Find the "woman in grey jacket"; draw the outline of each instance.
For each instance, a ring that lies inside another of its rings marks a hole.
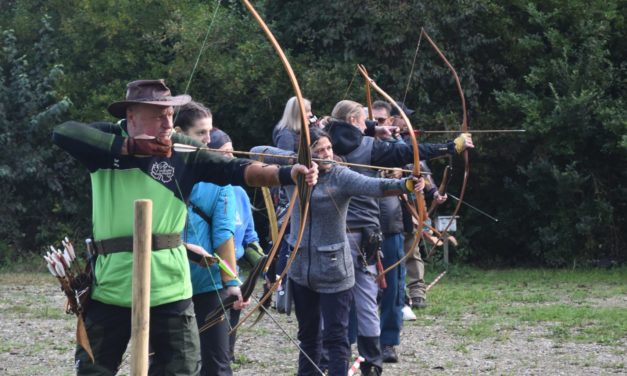
[[[319,365],[323,341],[325,349],[329,349],[328,374],[346,376],[348,369],[348,363],[350,355],[350,345],[348,341],[348,324],[350,307],[353,299],[352,288],[355,281],[353,261],[346,232],[346,216],[350,199],[354,195],[364,195],[376,197],[396,195],[422,190],[425,182],[419,177],[396,179],[371,178],[334,163],[333,150],[329,135],[319,129],[311,129],[310,134],[312,154],[318,158],[327,160],[331,163],[319,162],[319,179],[311,194],[309,212],[302,242],[289,272],[289,277],[293,293],[296,316],[299,324],[298,338],[302,348],[312,360]],[[287,242],[291,245],[295,244],[300,218],[298,207],[293,209],[291,217],[291,231]],[[317,374],[317,369],[300,353],[298,375],[310,375]],[[263,151],[267,153],[285,153],[270,147],[256,147],[252,151]],[[323,338],[321,328],[322,320],[325,328]],[[294,187],[286,187],[291,191]],[[278,160],[273,162],[286,163]]]

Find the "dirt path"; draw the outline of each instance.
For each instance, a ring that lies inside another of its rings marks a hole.
[[[627,342],[620,346],[559,342],[549,339],[550,326],[504,327],[498,330],[499,337],[478,341],[461,338],[450,331],[451,323],[445,323],[436,317],[418,315],[425,325],[418,321],[406,323],[398,350],[401,362],[394,364],[385,364],[384,374],[395,375],[586,375],[627,374]],[[4,282],[0,287],[0,375],[73,375],[74,319],[62,312],[63,300],[56,286],[41,279],[31,284]],[[241,329],[236,349],[238,363],[235,367],[235,375],[294,375],[296,368],[297,350],[269,318],[265,318],[256,327]],[[272,313],[293,338],[297,329],[294,317]],[[625,307],[627,321],[627,298],[608,303]],[[462,326],[474,318],[469,315],[455,325]],[[129,374],[127,365],[119,374]]]

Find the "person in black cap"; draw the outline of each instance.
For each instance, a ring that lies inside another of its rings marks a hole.
[[[403,321],[404,296],[406,271],[405,264],[401,263],[396,269],[387,273],[385,277],[387,287],[381,290],[380,305],[380,340],[383,362],[390,363],[398,362],[398,356],[394,347],[400,344],[400,333]],[[403,243],[404,239],[403,235],[404,225],[401,201],[396,197],[379,198],[379,216],[383,240],[381,244],[381,251],[383,255],[381,259],[383,269],[395,263],[403,257],[404,253]],[[395,121],[400,118],[398,109],[383,101],[375,101],[372,106],[373,117],[380,126],[389,126],[396,130],[395,135],[385,140],[392,142],[401,142],[398,125],[394,126]],[[386,177],[400,177],[402,173],[396,169],[385,171]],[[397,102],[408,117],[413,111],[409,109],[401,102]]]
[[[233,307],[240,309],[245,306],[236,269],[235,244],[234,238],[235,228],[235,201],[234,185],[221,186],[206,182],[199,182],[193,188],[188,200],[188,218],[182,240],[187,244],[194,244],[200,246],[211,254],[218,255],[236,272],[234,276],[220,269],[217,264],[208,266],[190,262],[194,309],[199,330],[203,376],[232,376],[231,361],[229,354],[229,324],[224,320],[202,330],[208,315],[218,309],[223,309],[223,300],[230,296],[237,298]],[[194,101],[178,108],[174,124],[175,130],[205,144],[213,140],[213,117],[210,110],[202,104]]]
[[[373,248],[369,240],[377,237],[371,235],[380,229],[378,202],[369,197],[353,196],[350,201],[346,223],[347,230],[354,258],[355,274],[355,309],[358,325],[356,336],[359,352],[365,359],[361,367],[363,375],[377,375],[381,373],[383,360],[380,341],[380,323],[376,301],[378,287],[371,275],[375,271],[374,262],[371,257],[364,263],[360,258],[361,249],[366,247]],[[365,135],[367,126],[362,105],[351,100],[342,100],[334,107],[331,120],[325,129],[329,133],[334,152],[349,162],[390,167],[399,167],[413,162],[413,148],[402,142],[391,143]],[[460,136],[457,142],[450,141],[444,144],[419,144],[420,158],[425,159],[442,155],[460,153],[466,148],[474,147],[469,136]],[[374,175],[374,171],[357,167],[352,169],[366,175]]]
[[[262,259],[264,253],[259,243],[259,237],[255,228],[252,211],[252,205],[249,197],[245,190],[241,187],[235,186],[234,188],[234,216],[233,220],[234,224],[235,256],[237,261],[244,259],[253,267]],[[214,149],[219,149],[223,154],[233,157],[233,144],[229,135],[221,129],[213,128],[211,131],[211,139],[207,147]],[[235,327],[239,322],[241,309],[234,307],[229,312],[229,320],[231,328]],[[234,352],[237,333],[232,330],[229,336],[229,352],[231,361],[234,361]]]
[[[400,135],[407,135],[408,129],[407,125],[396,107],[392,105],[390,112],[390,116],[392,120],[390,124],[397,128]],[[407,117],[411,116],[415,111],[407,107],[403,102],[398,101],[396,102],[401,108]]]
[[[317,166],[308,167],[300,165],[286,167],[270,166],[248,160],[226,158],[193,147],[205,146],[187,137],[173,133],[173,107],[187,104],[192,99],[187,95],[173,96],[163,80],[141,80],[128,83],[125,100],[109,105],[109,113],[121,120],[114,124],[105,122],[89,125],[71,121],[53,128],[53,142],[87,167],[91,175],[93,212],[93,243],[96,255],[90,303],[83,318],[92,353],[78,345],[75,356],[77,375],[111,374],[117,372],[131,334],[131,313],[133,226],[133,202],[138,199],[151,199],[153,204],[150,306],[150,343],[154,353],[150,373],[196,375],[200,373],[200,359],[198,333],[193,311],[190,272],[186,250],[180,240],[186,217],[186,201],[195,183],[205,181],[223,185],[229,184],[255,186],[295,184],[297,174],[303,173],[311,186],[317,181]],[[193,146],[176,149],[176,143]]]

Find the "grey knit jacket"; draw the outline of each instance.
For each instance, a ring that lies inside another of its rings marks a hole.
[[[354,271],[353,262],[346,232],[346,216],[351,196],[360,195],[379,197],[391,194],[395,194],[404,189],[403,180],[370,178],[342,166],[334,166],[330,170],[320,173],[317,185],[313,187],[305,230],[297,255],[289,271],[289,277],[297,283],[320,293],[333,293],[347,290],[354,285]],[[300,219],[299,207],[297,203],[291,215],[291,230],[288,240],[289,245],[295,245]],[[292,193],[295,187],[291,186],[286,188]]]
[[[353,262],[346,232],[346,217],[351,197],[357,195],[380,197],[406,192],[405,179],[384,179],[368,177],[342,166],[337,165],[328,170],[320,170],[318,181],[312,190],[305,230],[297,254],[289,271],[289,277],[299,284],[319,293],[333,293],[347,290],[355,284]],[[295,245],[300,221],[300,207],[298,201],[292,212],[290,220],[291,231],[287,241],[291,246]],[[260,146],[252,148],[251,152],[274,154],[291,155],[295,154],[273,147]],[[267,158],[263,160],[268,163],[286,164],[292,162],[282,158]],[[293,194],[294,186],[286,186],[289,195]]]

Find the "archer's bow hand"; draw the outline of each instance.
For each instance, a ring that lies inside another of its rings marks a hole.
[[[172,142],[170,139],[162,138],[137,136],[139,137],[127,137],[123,149],[122,154],[141,156],[157,156],[170,157],[172,153]],[[123,153],[125,149],[126,153]]]
[[[250,300],[248,300],[244,301],[242,295],[241,290],[239,286],[228,286],[226,289],[226,293],[227,297],[230,296],[235,296],[237,297],[237,301],[235,301],[233,305],[233,309],[238,310],[245,308],[250,304]]]
[[[469,148],[474,148],[474,145],[472,139],[472,135],[469,133],[463,133],[454,140],[455,147],[456,153],[460,154],[465,150]]]
[[[318,165],[314,162],[312,162],[312,167],[310,168],[300,164],[296,164],[292,167],[291,174],[292,179],[296,184],[298,181],[298,174],[302,174],[305,175],[305,179],[306,183],[310,186],[314,186],[317,182],[318,176]]]
[[[408,192],[412,192],[416,194],[422,192],[425,186],[425,182],[423,177],[422,176],[418,176],[418,177],[412,175],[412,176],[406,178],[404,183],[405,187]]]

